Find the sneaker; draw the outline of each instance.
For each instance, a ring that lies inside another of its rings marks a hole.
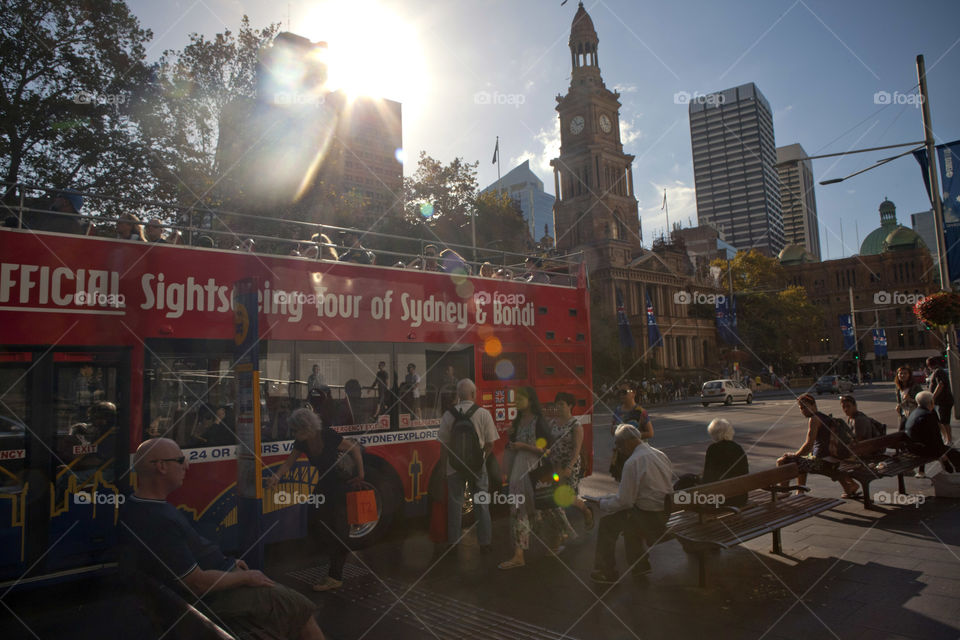
[[[923,479],[927,477],[925,473],[922,471],[917,471],[914,475],[914,477],[919,479]]]
[[[328,576],[324,582],[315,584],[312,586],[312,590],[316,592],[320,592],[334,590],[342,587],[343,583],[342,581]]]
[[[602,584],[616,584],[618,581],[618,576],[615,572],[609,573],[599,569],[598,569],[591,572],[590,579],[594,582]]]

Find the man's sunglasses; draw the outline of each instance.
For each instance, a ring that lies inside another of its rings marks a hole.
[[[177,458],[156,459],[150,460],[149,463],[162,462],[176,462],[181,465],[185,464],[186,458],[185,456],[181,456]]]

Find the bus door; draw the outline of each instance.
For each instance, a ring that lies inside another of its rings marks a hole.
[[[33,567],[30,576],[110,562],[117,537],[118,509],[128,484],[128,439],[130,384],[129,353],[118,350],[39,349],[0,353],[0,389],[8,390],[0,403],[0,476],[0,524],[3,543],[0,547],[0,579],[20,578],[28,567]]]

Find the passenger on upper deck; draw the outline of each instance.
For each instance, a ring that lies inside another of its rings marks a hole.
[[[479,276],[484,277],[490,278],[495,277],[495,270],[493,266],[490,262],[484,262],[481,266],[479,272]]]
[[[163,227],[158,219],[154,218],[147,223],[145,233],[147,241],[154,243],[168,243],[163,237]]]
[[[376,263],[375,255],[370,251],[363,247],[360,241],[360,233],[354,230],[345,230],[341,232],[341,240],[343,244],[348,249],[339,257],[340,261],[371,265]]]
[[[313,616],[315,605],[303,595],[285,586],[276,583],[258,570],[251,570],[244,561],[226,557],[218,547],[198,534],[180,511],[167,501],[167,497],[182,485],[188,466],[185,456],[175,441],[158,437],[141,443],[133,459],[137,477],[137,489],[121,508],[121,532],[131,560],[135,563],[135,576],[143,573],[190,597],[192,603],[195,595],[226,626],[246,619],[270,630],[274,637],[310,639],[320,639],[324,637]]]
[[[27,229],[77,234],[81,232],[79,212],[83,204],[83,197],[73,189],[65,189],[56,193],[47,211],[25,211],[22,215],[22,226]],[[4,222],[5,227],[16,228],[20,226],[20,217],[11,214]]]
[[[336,261],[340,259],[339,255],[330,238],[325,233],[314,233],[311,238],[311,242],[316,244],[318,251],[315,257],[319,259]]]
[[[550,278],[546,273],[542,271],[543,263],[542,258],[531,256],[526,259],[526,263],[527,272],[520,278],[531,283],[550,283]]]
[[[439,251],[437,246],[433,244],[428,244],[423,249],[423,253],[422,257],[417,257],[406,266],[413,268],[418,268],[427,271],[444,271],[438,262]]]
[[[139,219],[135,214],[129,213],[124,213],[120,215],[116,225],[116,237],[120,239],[147,242],[143,232],[142,226]]]

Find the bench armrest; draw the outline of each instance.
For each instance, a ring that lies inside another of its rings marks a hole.
[[[785,487],[777,485],[777,486],[768,487],[764,489],[772,493],[788,493],[792,491],[796,491],[809,492],[810,488],[803,485],[797,485],[789,486]]]

